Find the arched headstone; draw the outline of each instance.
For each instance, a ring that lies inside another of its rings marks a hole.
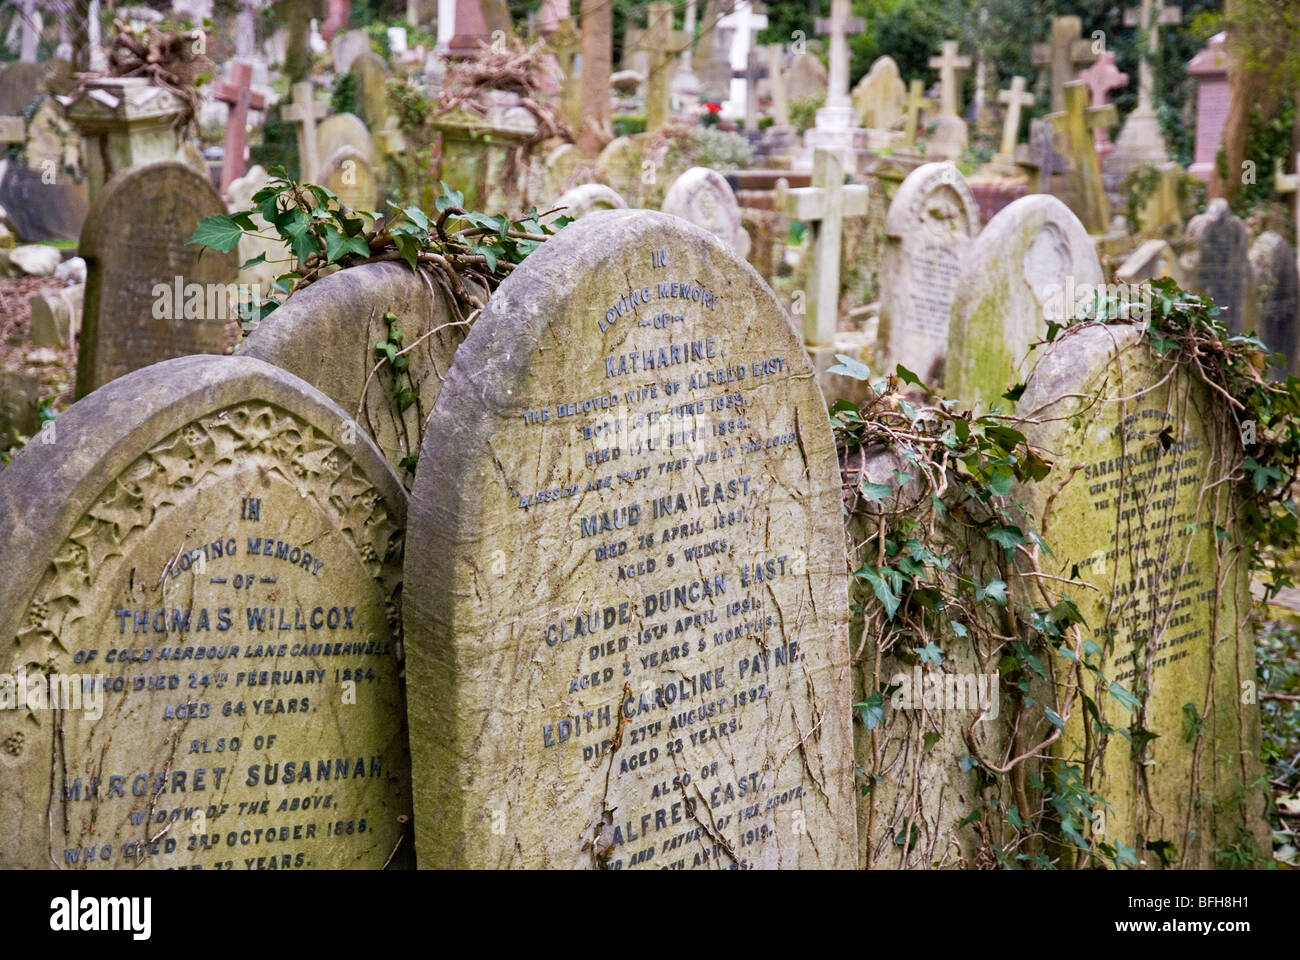
[[[714,170],[704,167],[693,167],[681,174],[668,190],[661,207],[662,212],[681,217],[710,232],[741,257],[747,256],[751,239],[742,226],[740,208],[734,193],[724,177]]]
[[[78,253],[87,263],[87,281],[77,375],[78,398],[134,369],[181,355],[226,352],[237,330],[237,312],[228,286],[234,283],[239,262],[235,253],[224,253],[187,243],[202,219],[227,212],[212,183],[181,163],[164,162],[133,168],[113,177],[99,194],[82,229]]]
[[[964,261],[979,230],[979,214],[974,197],[962,174],[952,163],[925,163],[906,177],[890,205],[886,221],[887,242],[881,272],[881,302],[877,352],[882,373],[893,373],[899,362],[918,375],[928,384],[941,385],[952,307]]]
[[[1077,217],[1057,198],[1042,194],[1024,197],[1008,205],[988,222],[974,245],[957,282],[950,327],[944,386],[947,395],[987,410],[991,405],[1009,406],[1001,396],[1026,374],[1020,368],[1032,344],[1046,336],[1048,321],[1065,322],[1080,299],[1087,299],[1104,279],[1093,241]]]
[[[659,212],[594,212],[547,241],[501,284],[459,352],[431,419],[413,492],[404,602],[410,684],[418,856],[422,865],[443,867],[848,866],[855,862],[844,539],[838,463],[822,397],[793,324],[755,271],[706,232]]]
[[[342,409],[293,375],[247,357],[183,357],[127,374],[77,402],[0,473],[0,635],[6,639],[0,674],[24,679],[0,688],[0,776],[0,867],[378,868],[410,856],[400,820],[410,811],[399,612],[406,493],[373,444]]]

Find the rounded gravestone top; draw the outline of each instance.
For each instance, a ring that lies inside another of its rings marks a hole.
[[[0,712],[0,867],[251,867],[382,867],[397,845],[410,801],[398,611],[406,497],[376,448],[339,407],[297,377],[253,358],[195,356],[171,360],[122,376],[72,406],[0,472],[0,635],[8,640],[0,675],[28,677],[25,703]]]
[[[682,173],[668,189],[661,207],[662,212],[683,218],[711,233],[731,249],[743,257],[748,252],[749,238],[742,225],[739,205],[732,188],[720,173],[708,167],[693,167]]]
[[[905,178],[891,202],[886,222],[886,234],[904,239],[933,237],[942,240],[973,237],[979,232],[980,224],[978,205],[964,177],[953,163],[944,161],[921,164]]]
[[[317,127],[318,157],[328,158],[341,146],[350,146],[357,150],[373,164],[375,156],[375,149],[371,133],[362,120],[352,113],[338,113],[325,118]]]
[[[1001,210],[986,225],[967,255],[953,301],[945,374],[945,393],[974,406],[1007,405],[1000,396],[1025,376],[1020,368],[1032,345],[1046,336],[1048,321],[1063,322],[1073,316],[1076,303],[1090,298],[1104,279],[1094,242],[1076,215],[1056,197],[1041,194],[1020,198]]]
[[[400,263],[383,262],[351,267],[317,281],[292,296],[258,325],[239,346],[235,353],[272,363],[306,380],[355,417],[406,483],[414,476],[401,462],[419,454],[421,433],[452,363],[453,354],[470,330],[459,312],[451,308],[442,289]],[[397,375],[387,363],[377,370],[376,344],[389,339],[393,329],[400,330],[402,349],[410,348],[407,370]],[[401,410],[394,395],[407,386],[414,391],[413,403]]]
[[[655,211],[593,212],[547,241],[501,284],[460,350],[431,418],[413,491],[404,591],[415,769],[417,850],[422,864],[441,867],[846,866],[855,862],[844,540],[838,464],[824,403],[807,354],[787,315],[755,271],[704,230]]]

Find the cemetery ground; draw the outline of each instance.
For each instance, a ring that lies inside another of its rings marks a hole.
[[[946,1],[935,24],[848,0],[809,4],[529,2],[331,3],[325,20],[288,1],[71,12],[27,0],[0,27],[16,58],[0,71],[0,592],[0,868],[73,870],[748,869],[970,870],[1139,873],[1300,868],[1300,262],[1297,257],[1300,62],[1283,50],[1267,75],[1241,52],[1281,32],[1291,14],[1162,4],[1080,18],[1044,3],[1014,42]]]

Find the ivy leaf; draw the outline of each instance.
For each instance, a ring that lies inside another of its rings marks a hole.
[[[1008,806],[1006,813],[1008,822],[1019,832],[1023,832],[1024,828],[1024,823],[1019,813],[1017,805],[1014,803]]]
[[[1014,402],[1019,400],[1026,388],[1026,384],[1022,383],[1018,383],[1002,395],[1002,398]]]
[[[901,602],[875,567],[865,564],[853,574],[859,579],[866,580],[872,587],[875,595],[885,608],[889,619],[892,619]]]
[[[447,185],[445,181],[440,181],[443,193],[435,202],[435,207],[439,212],[443,212],[452,207],[463,208],[464,204],[464,194],[459,191],[454,191]]]
[[[941,735],[935,731],[928,731],[923,736],[923,754],[928,753],[941,739]]]
[[[969,632],[968,628],[960,622],[950,620],[949,624],[955,634],[959,637],[964,638],[968,636]]]
[[[864,480],[860,485],[859,489],[862,495],[868,500],[874,502],[879,502],[885,500],[894,493],[894,487],[889,484],[876,483],[870,482]]]
[[[986,599],[991,599],[1000,606],[1006,606],[1006,583],[999,579],[993,579],[986,585],[977,589],[976,594],[976,602]]]
[[[259,265],[266,262],[266,254],[265,251],[244,262],[239,268],[241,272],[253,266]]]
[[[958,829],[977,821],[981,820],[982,816],[982,811],[978,809],[972,811],[958,823]]]
[[[988,539],[1000,545],[1009,555],[1014,549],[1025,541],[1022,531],[1016,526],[1004,526],[992,529],[986,535]]]
[[[884,699],[880,691],[876,690],[871,693],[865,701],[853,705],[854,709],[859,710],[866,730],[870,731],[884,721]]]
[[[368,256],[370,252],[368,244],[363,236],[349,237],[333,226],[327,226],[324,230],[326,245],[326,258],[332,262],[340,260],[344,255],[350,252],[363,256]]]
[[[398,235],[393,238],[399,253],[414,272],[417,268],[420,245],[418,238],[407,235]]]
[[[841,362],[828,368],[828,373],[843,375],[861,381],[869,380],[870,372],[868,367],[852,357],[844,354],[836,354],[836,359]]]
[[[1131,711],[1136,710],[1140,707],[1140,701],[1124,687],[1117,683],[1112,682],[1109,687],[1109,692],[1112,697]]]
[[[402,211],[408,219],[423,231],[427,231],[429,227],[430,222],[426,214],[417,206],[412,205],[403,209]]]
[[[228,253],[235,249],[244,233],[244,229],[236,220],[236,215],[217,215],[203,218],[198,224],[191,237],[187,240],[187,244],[205,246],[223,253]],[[250,222],[249,229],[254,229]]]
[[[414,473],[418,462],[418,454],[413,454],[399,460],[398,467],[409,472]]]
[[[396,400],[400,411],[404,411],[414,404],[417,398],[416,391],[410,387],[405,387],[396,396]]]
[[[914,652],[917,654],[921,661],[939,665],[943,664],[944,656],[942,650],[931,641],[925,647],[919,648],[914,648]]]
[[[896,375],[900,381],[906,384],[915,385],[924,387],[919,377],[915,373],[904,366],[901,363],[896,365]]]
[[[1014,474],[1004,466],[998,466],[988,480],[989,489],[994,495],[1003,496],[1010,494],[1014,483]]]

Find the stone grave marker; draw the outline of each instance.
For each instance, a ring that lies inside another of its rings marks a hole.
[[[907,92],[900,75],[896,62],[890,56],[882,56],[875,61],[868,72],[853,89],[852,96],[858,126],[879,131],[891,131],[904,114]]]
[[[226,123],[225,150],[221,177],[220,190],[224,193],[233,181],[244,175],[247,161],[247,127],[249,110],[262,110],[265,106],[265,97],[251,89],[253,66],[248,61],[237,60],[232,62],[230,80],[219,84],[213,94],[215,99],[225,102],[230,107]]]
[[[1129,81],[1128,75],[1116,68],[1114,51],[1106,51],[1100,55],[1092,65],[1078,74],[1078,78],[1087,85],[1090,95],[1090,106],[1095,109],[1104,109],[1110,105],[1108,98],[1109,91],[1126,87]],[[1107,125],[1100,125],[1094,128],[1094,138],[1097,155],[1103,160],[1114,148]]]
[[[1256,303],[1256,330],[1260,339],[1273,351],[1283,355],[1284,363],[1273,366],[1271,373],[1282,380],[1287,373],[1300,374],[1300,279],[1297,273],[1296,257],[1284,238],[1276,232],[1266,231],[1250,247],[1249,258]]]
[[[359,56],[364,53],[371,51],[370,39],[364,30],[351,30],[337,36],[331,43],[334,65],[334,74],[339,75],[348,73]]]
[[[373,868],[411,861],[400,818],[410,815],[410,791],[399,612],[406,493],[371,442],[345,412],[308,384],[268,364],[248,358],[183,357],[126,374],[61,413],[53,441],[29,443],[0,475],[0,537],[13,546],[0,561],[0,634],[6,637],[3,672],[27,678],[24,704],[0,712],[0,760],[7,787],[0,795],[0,868]]]
[[[613,189],[634,206],[641,194],[641,187],[643,152],[640,144],[628,137],[620,137],[613,140],[602,149],[597,159],[597,168],[608,180]]]
[[[376,154],[374,140],[364,122],[352,113],[341,113],[329,116],[320,122],[316,129],[317,156],[328,158],[341,147],[350,146],[357,150],[373,164]]]
[[[22,371],[0,370],[0,451],[8,450],[22,439],[34,437],[41,428],[40,403],[41,387],[39,377],[35,374]]]
[[[941,97],[938,116],[926,144],[926,156],[931,159],[942,160],[953,160],[961,156],[967,147],[968,137],[967,126],[961,115],[961,87],[956,75],[969,69],[971,61],[968,56],[958,56],[958,45],[956,41],[944,40],[941,55],[929,58],[928,63],[931,68],[939,70],[941,81]]]
[[[235,354],[264,360],[303,378],[346,410],[372,438],[400,478],[409,483],[412,474],[401,462],[417,455],[422,430],[450,368],[454,352],[468,332],[437,286],[431,286],[403,264],[389,262],[363,265],[334,273],[297,292],[268,316],[240,344]],[[395,379],[391,365],[377,366],[375,345],[390,335],[389,312],[397,318],[392,326],[401,331],[403,349],[410,348],[407,370]],[[413,403],[402,411],[392,397],[394,384],[414,390]]]
[[[741,211],[731,187],[723,176],[711,168],[693,167],[677,178],[667,192],[661,208],[662,212],[683,218],[710,232],[740,257],[747,256],[751,240],[741,224]]]
[[[300,180],[309,182],[315,178],[320,167],[320,154],[318,150],[316,127],[320,109],[315,101],[314,86],[309,82],[301,82],[293,84],[293,102],[281,107],[281,117],[295,125],[299,156]]]
[[[1069,165],[1065,193],[1072,208],[1093,235],[1106,234],[1110,226],[1110,205],[1103,185],[1100,162],[1096,152],[1093,130],[1114,123],[1117,110],[1112,103],[1100,108],[1088,106],[1089,93],[1083,81],[1073,81],[1064,85],[1065,111],[1047,115],[1064,139],[1068,152]]]
[[[883,362],[879,374],[891,374],[900,362],[930,385],[941,385],[954,295],[964,260],[979,229],[979,215],[974,196],[959,171],[950,163],[927,163],[908,175],[893,198],[886,222],[887,245],[880,275],[882,288],[877,353]]]
[[[565,143],[556,147],[547,154],[544,164],[546,190],[549,197],[556,197],[577,184],[572,182],[578,169],[585,165],[585,158],[579,149],[573,144]]]
[[[0,68],[0,115],[10,116],[22,114],[33,100],[45,90],[43,69],[35,63],[18,61],[10,63]]]
[[[370,50],[365,50],[353,62],[350,72],[355,79],[356,109],[360,118],[370,130],[383,130],[390,112],[387,97],[387,81],[392,78],[392,72],[382,58]]]
[[[1051,38],[1048,43],[1034,44],[1030,53],[1033,65],[1048,67],[1050,72],[1051,110],[1058,113],[1065,110],[1064,84],[1074,80],[1077,68],[1092,63],[1096,58],[1092,39],[1082,39],[1082,19],[1077,16],[1058,16],[1051,20]]]
[[[1210,203],[1205,213],[1197,215],[1189,222],[1186,233],[1186,245],[1182,260],[1184,272],[1193,291],[1211,297],[1223,311],[1224,322],[1235,334],[1254,330],[1253,300],[1248,255],[1249,239],[1247,225],[1233,214],[1226,200],[1216,197]]]
[[[87,282],[77,372],[77,397],[81,397],[125,373],[157,361],[189,354],[226,352],[237,316],[228,296],[239,265],[236,253],[224,254],[187,243],[201,219],[227,212],[211,183],[181,163],[165,162],[134,168],[109,180],[91,210],[82,232],[78,252],[87,263]]]
[[[373,164],[360,150],[348,145],[342,145],[324,160],[318,178],[320,184],[333,191],[339,198],[340,202],[354,210],[373,211],[380,201],[380,190]]]
[[[409,537],[425,546],[405,567],[404,595],[411,725],[419,861],[428,867],[847,867],[856,862],[844,560],[839,471],[822,398],[793,324],[757,273],[705,231],[654,211],[594,212],[548,241],[498,288],[461,349],[433,413],[412,498]]]
[[[1219,33],[1212,37],[1207,44],[1187,65],[1188,74],[1196,78],[1197,88],[1194,159],[1187,171],[1208,182],[1213,172],[1230,104],[1230,93],[1228,77],[1229,59],[1225,45],[1226,33]]]
[[[1049,195],[1035,194],[1014,201],[989,220],[967,257],[957,285],[951,315],[944,384],[945,394],[985,411],[995,404],[1006,410],[1010,404],[1001,396],[1025,377],[1020,368],[1032,344],[1046,336],[1048,320],[1060,323],[1073,316],[1074,305],[1104,280],[1094,243],[1077,217],[1061,201]]]
[[[1104,840],[1124,843],[1152,867],[1160,864],[1154,845],[1167,844],[1179,868],[1220,868],[1215,849],[1245,841],[1266,852],[1271,846],[1259,787],[1260,722],[1256,699],[1243,696],[1243,683],[1256,681],[1253,639],[1247,622],[1250,606],[1249,575],[1229,518],[1233,487],[1221,483],[1207,490],[1212,466],[1241,455],[1236,421],[1214,415],[1222,403],[1185,367],[1171,376],[1137,326],[1090,324],[1066,332],[1044,348],[1017,403],[1027,437],[1055,460],[1050,476],[1016,495],[1029,509],[1049,548],[1037,556],[1041,573],[1067,581],[1076,578],[1096,589],[1063,587],[1088,624],[1083,633],[1100,651],[1087,654],[1104,671],[1104,686],[1088,674],[1084,689],[1099,711],[1095,719],[1077,696],[1053,753],[1076,763],[1087,755],[1095,765],[1091,788],[1105,799]],[[1134,741],[1118,733],[1136,724],[1155,735],[1134,756]],[[1141,703],[1133,712],[1107,688],[1116,682]],[[1095,720],[1117,728],[1101,748]],[[1227,538],[1215,537],[1219,526],[1229,527]]]
[[[616,191],[606,185],[592,183],[575,186],[558,197],[552,205],[559,210],[547,220],[555,219],[562,215],[577,219],[597,210],[618,209],[627,209],[627,203]]]
[[[1145,35],[1146,49],[1139,58],[1138,105],[1126,116],[1112,152],[1107,156],[1107,171],[1117,182],[1134,169],[1143,164],[1161,166],[1169,162],[1168,150],[1160,126],[1155,101],[1155,71],[1151,65],[1160,59],[1160,26],[1181,23],[1181,8],[1164,4],[1163,0],[1141,0],[1141,7],[1124,9],[1123,25],[1139,28],[1139,43]]]

